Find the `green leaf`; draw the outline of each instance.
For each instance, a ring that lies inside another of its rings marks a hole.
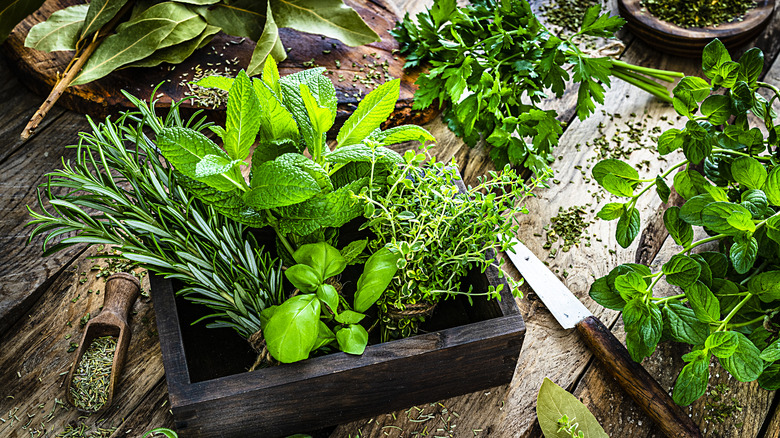
[[[603,176],[601,183],[602,187],[609,192],[617,196],[629,197],[633,197],[634,188],[633,184],[627,180],[611,174]]]
[[[695,76],[686,76],[680,80],[673,90],[673,94],[676,96],[681,93],[690,93],[695,102],[700,102],[710,95],[711,87],[705,80]]]
[[[780,206],[780,166],[775,166],[769,173],[767,178],[764,184],[761,188],[766,195],[771,205]]]
[[[709,326],[698,319],[693,310],[676,302],[672,301],[666,304],[662,310],[669,328],[672,339],[679,342],[684,342],[693,345],[700,345],[704,343],[709,333]]]
[[[620,245],[621,247],[626,248],[631,244],[638,234],[640,229],[640,215],[638,210],[633,206],[630,211],[626,211],[623,213],[618,221],[616,229],[616,240]]]
[[[403,163],[403,158],[396,152],[384,147],[371,148],[361,143],[356,145],[345,146],[337,149],[325,156],[325,160],[330,163],[337,164],[344,164],[352,162],[364,162],[368,163],[375,162],[381,164],[387,164],[394,165]]]
[[[700,281],[696,282],[685,287],[683,289],[691,307],[697,318],[703,322],[711,322],[718,321],[720,317],[720,303],[710,289]]]
[[[100,78],[125,65],[145,58],[155,52],[158,48],[165,47],[162,42],[181,24],[198,17],[184,5],[170,2],[166,2],[152,6],[130,21],[117,28],[117,33],[109,36],[101,43],[86,63],[72,84],[77,85],[87,83]],[[176,39],[171,39],[169,45],[177,44]]]
[[[365,249],[368,243],[368,238],[364,239],[350,242],[343,248],[340,251],[342,255],[346,260],[348,265],[357,263],[357,260],[361,255]]]
[[[763,388],[770,391],[774,391],[780,389],[780,364],[772,364],[774,365],[767,366],[759,377],[758,380],[759,385]]]
[[[273,159],[280,154],[268,154],[264,149],[273,145],[288,144],[291,142],[296,152],[302,152],[303,148],[297,146],[299,139],[299,129],[293,116],[289,110],[283,105],[280,99],[281,94],[275,94],[270,87],[266,85],[264,81],[260,81],[256,79],[252,82],[262,110],[260,116],[261,121],[260,128],[260,135],[261,141],[255,151],[256,155],[258,150],[267,158],[261,161]],[[306,117],[305,123],[309,126],[311,125]]]
[[[320,301],[313,293],[293,296],[277,307],[275,311],[263,329],[263,333],[270,355],[283,363],[290,363],[306,359],[314,346],[318,336],[320,311]]]
[[[623,310],[623,320],[627,336],[626,341],[626,346],[633,360],[639,362],[646,357],[651,355],[661,338],[663,329],[663,320],[661,312],[655,303],[645,303],[645,296],[637,296],[627,303]]]
[[[659,154],[666,155],[678,149],[682,148],[685,138],[685,134],[680,130],[676,128],[670,128],[660,135],[657,142],[657,146]]]
[[[292,285],[303,292],[308,293],[314,293],[322,283],[324,279],[321,273],[314,268],[305,264],[301,263],[296,265],[291,266],[285,270],[285,275]]]
[[[700,275],[698,280],[705,284],[708,287],[712,288],[713,277],[712,272],[707,261],[703,257],[698,254],[690,254],[690,257],[697,261],[700,265],[701,269]]]
[[[187,41],[174,45],[156,50],[153,54],[141,60],[127,65],[127,67],[153,67],[163,63],[178,64],[190,57],[196,50],[203,47],[210,42],[212,37],[221,30],[215,26],[206,25],[202,33],[198,36]],[[230,80],[232,84],[232,78],[224,78]],[[220,76],[211,76],[214,77],[222,77]]]
[[[572,436],[564,431],[559,431],[559,420],[565,415],[571,419],[575,419],[578,426],[577,431],[582,432],[587,438],[607,438],[608,436],[593,415],[582,402],[546,377],[545,377],[539,390],[536,402],[536,411],[540,427],[545,437],[550,438],[562,438]]]
[[[705,394],[707,388],[709,377],[709,355],[701,350],[695,350],[700,354],[696,355],[694,360],[685,365],[678,376],[672,395],[673,401],[677,404],[683,406],[689,405]]]
[[[769,204],[766,195],[762,190],[751,189],[742,193],[741,198],[741,205],[747,209],[751,214],[753,218],[759,218],[765,213]]]
[[[47,52],[65,50],[75,50],[81,28],[85,17],[87,13],[88,5],[76,5],[55,11],[46,21],[37,24],[31,28],[24,42],[25,46],[31,48]]]
[[[693,239],[693,229],[691,225],[680,218],[680,207],[669,207],[664,213],[663,217],[665,226],[673,240],[680,246],[686,247],[692,243]]]
[[[234,78],[225,77],[225,76],[214,75],[205,77],[195,82],[196,85],[207,88],[214,88],[225,91],[229,91],[233,84],[235,80]]]
[[[43,5],[44,0],[7,0],[2,5],[0,12],[0,44],[4,41],[16,25],[29,15],[33,13]]]
[[[766,220],[765,227],[766,236],[775,242],[780,244],[780,216],[773,216]]]
[[[321,193],[303,202],[280,208],[275,211],[286,220],[278,222],[279,232],[284,234],[291,233],[302,235],[307,235],[326,227],[339,227],[362,214],[363,210],[363,205],[355,200],[352,193],[357,192],[367,184],[367,178],[362,178],[325,195]]]
[[[280,76],[276,60],[272,57],[264,64],[263,69],[262,80],[268,87],[277,96],[281,96],[280,80]]]
[[[700,264],[690,257],[680,254],[676,254],[667,262],[662,266],[662,270],[666,277],[666,281],[670,284],[685,288],[695,283],[699,277],[701,270]]]
[[[702,211],[702,217],[703,225],[714,232],[721,234],[734,235],[744,231],[752,232],[756,230],[753,222],[751,213],[742,205],[726,202],[714,202],[707,205]]]
[[[339,297],[335,287],[329,284],[320,284],[316,290],[316,294],[320,301],[326,304],[331,310],[336,315],[339,303]]]
[[[754,87],[763,69],[764,61],[764,55],[761,49],[753,47],[743,54],[738,61],[740,65],[738,77],[738,80],[747,83],[750,87]]]
[[[738,332],[734,332],[738,340],[738,344],[734,352],[731,356],[719,359],[722,366],[736,379],[742,382],[750,382],[757,379],[763,370],[764,364],[760,356],[760,350],[744,335]]]
[[[623,179],[631,181],[636,181],[639,179],[639,175],[636,169],[627,163],[617,159],[605,159],[595,165],[592,170],[592,174],[598,183],[603,186],[604,178],[610,175]]]
[[[243,177],[237,167],[233,167],[230,171],[221,174],[202,177],[198,177],[198,165],[206,156],[210,155],[231,161],[225,152],[201,133],[185,128],[174,127],[165,129],[157,136],[157,144],[163,156],[173,165],[175,169],[188,177],[221,191],[228,192],[245,185]]]
[[[700,109],[702,115],[708,118],[708,121],[714,125],[720,125],[726,122],[731,115],[730,106],[730,97],[723,95],[711,95],[702,102]]]
[[[375,130],[386,120],[393,111],[400,92],[400,79],[396,79],[384,83],[371,92],[359,103],[357,108],[350,116],[339,131],[337,138],[338,147],[345,146],[359,143]]]
[[[748,283],[748,291],[758,296],[761,301],[768,303],[776,300],[780,300],[780,271],[776,270],[772,271],[763,272],[750,279]]]
[[[364,352],[368,342],[368,333],[363,327],[357,324],[349,324],[348,326],[341,329],[336,332],[336,337],[341,351],[349,354],[360,355]]]
[[[727,358],[734,354],[739,344],[739,339],[736,332],[730,331],[718,331],[709,335],[705,342],[705,346],[708,351],[717,357],[722,359]]]
[[[590,297],[599,304],[607,308],[620,311],[625,307],[626,302],[617,290],[609,285],[608,277],[604,276],[597,279],[591,284],[589,292]]]
[[[266,19],[264,24],[262,33],[256,41],[256,45],[251,57],[247,72],[248,76],[255,76],[264,71],[264,67],[269,57],[282,61],[288,56],[280,38],[278,27],[274,19],[269,0],[266,10]]]
[[[277,19],[277,24],[281,27],[291,28],[303,32],[318,34],[337,39],[349,46],[358,46],[380,41],[379,37],[362,19],[354,10],[344,5],[341,0],[271,0],[271,6]]]
[[[83,39],[100,29],[112,19],[116,16],[116,15],[127,2],[127,0],[93,0],[89,2],[87,13],[82,17],[83,25],[78,27],[77,31],[82,31],[77,35],[77,39]]]
[[[585,14],[580,32],[582,34],[600,37],[613,37],[615,33],[620,29],[626,20],[617,15],[611,15],[607,13],[599,15],[601,8],[600,3],[589,7]]]
[[[687,200],[689,200],[695,196],[705,193],[704,187],[708,186],[709,184],[703,176],[695,170],[688,169],[674,174],[673,183],[675,190],[682,197]]]
[[[767,179],[767,170],[755,158],[749,157],[739,157],[733,161],[731,168],[732,175],[737,182],[751,189],[761,189],[764,185]]]
[[[294,260],[298,263],[307,265],[314,269],[323,280],[339,274],[346,268],[346,260],[337,249],[325,242],[319,242],[317,243],[305,244],[298,248],[293,254]]]
[[[756,239],[749,234],[740,234],[734,237],[734,242],[729,251],[729,257],[736,272],[740,274],[747,273],[754,265],[758,252],[758,243]]]
[[[659,197],[663,203],[667,203],[671,194],[671,190],[664,179],[659,175],[656,179],[656,190]]]
[[[255,0],[236,0],[229,3],[221,2],[208,7],[197,8],[197,12],[211,25],[219,27],[227,34],[240,37],[247,37],[255,41],[260,40],[266,19],[266,3]]]
[[[244,200],[250,206],[257,209],[267,209],[287,206],[300,203],[313,197],[321,191],[319,183],[304,169],[286,156],[294,154],[285,154],[272,161],[267,161],[252,169],[251,189],[245,193]]]
[[[344,324],[356,324],[365,318],[365,314],[360,313],[349,310],[344,310],[344,311],[335,316],[335,320],[339,323]]]
[[[425,129],[417,125],[403,125],[388,129],[383,131],[377,130],[371,133],[368,139],[379,142],[385,145],[390,145],[410,141],[419,141],[422,145],[427,141],[435,141],[436,139]]]
[[[763,360],[767,362],[774,362],[780,359],[780,339],[777,339],[769,345],[761,352],[760,357]]]
[[[700,256],[706,261],[709,266],[711,271],[714,278],[725,278],[728,268],[728,261],[727,257],[723,253],[710,251],[698,253],[699,257]]]
[[[308,117],[309,122],[313,130],[308,135],[304,130],[304,135],[311,151],[321,151],[325,140],[325,135],[332,125],[335,119],[335,114],[331,112],[328,108],[321,107],[307,85],[305,84],[299,84],[300,92]],[[316,153],[312,152],[313,156]]]
[[[330,344],[336,339],[336,337],[332,330],[320,319],[319,324],[317,339],[314,346],[311,351],[313,351]],[[307,435],[301,438],[312,438]],[[286,437],[289,438],[294,438],[292,437]]]
[[[680,209],[679,217],[693,226],[703,226],[704,224],[702,217],[702,214],[705,207],[714,201],[713,197],[708,193],[705,194],[697,195],[689,199]]]
[[[357,283],[357,291],[354,298],[354,309],[359,312],[364,312],[372,305],[376,302],[388,286],[395,275],[397,271],[397,262],[400,258],[399,254],[393,253],[388,249],[383,247],[369,257],[364,266],[364,270]]]
[[[229,90],[226,115],[226,133],[223,139],[226,152],[233,160],[243,160],[248,157],[251,147],[254,143],[260,127],[260,103],[249,78],[244,71],[240,71]]]
[[[643,277],[639,274],[635,272],[629,272],[619,276],[615,279],[614,286],[624,301],[628,302],[638,296],[643,296],[647,294],[647,285]]]
[[[196,164],[195,171],[195,177],[199,179],[215,175],[217,175],[229,172],[233,167],[243,163],[239,160],[231,160],[220,155],[206,155],[203,159]]]
[[[612,220],[617,219],[623,215],[625,211],[625,207],[623,203],[609,203],[604,205],[601,210],[597,213],[597,217],[603,220]]]
[[[702,56],[702,67],[705,74],[708,78],[712,79],[716,77],[721,66],[726,63],[731,61],[731,57],[721,40],[715,39],[705,46]]]

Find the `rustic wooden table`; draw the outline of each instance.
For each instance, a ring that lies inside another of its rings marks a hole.
[[[64,147],[77,141],[76,133],[89,127],[83,115],[54,108],[35,137],[23,143],[18,133],[42,100],[21,86],[4,59],[0,59],[0,294],[0,437],[55,436],[70,429],[70,436],[89,436],[82,431],[103,431],[101,437],[138,436],[153,428],[174,426],[167,405],[167,392],[152,306],[147,297],[135,302],[132,319],[133,339],[113,406],[105,414],[82,417],[65,405],[65,375],[73,359],[71,344],[81,336],[80,319],[101,306],[106,262],[86,259],[97,250],[78,246],[44,259],[40,255],[40,239],[25,245],[29,233],[26,206],[36,204],[36,186],[44,181],[43,174],[60,167],[61,160],[73,159],[73,150]],[[672,108],[616,79],[606,96],[606,104],[583,123],[574,117],[575,90],[571,88],[563,98],[548,103],[568,125],[556,153],[560,158],[554,165],[556,183],[528,202],[531,213],[523,218],[526,244],[537,254],[543,256],[588,307],[621,339],[625,338],[618,312],[603,309],[586,295],[591,282],[618,264],[638,260],[660,266],[674,250],[674,243],[668,237],[657,213],[661,207],[657,199],[641,199],[643,236],[628,249],[618,247],[613,238],[615,223],[595,220],[595,213],[607,199],[593,199],[597,189],[587,176],[598,150],[605,151],[601,137],[615,148],[622,137],[622,146],[636,149],[628,160],[643,167],[643,175],[655,175],[668,164],[649,150],[630,143],[631,125],[640,129],[649,147],[653,128],[680,125]],[[534,410],[536,393],[544,377],[548,377],[583,400],[612,437],[643,437],[660,436],[653,424],[598,366],[575,332],[562,330],[531,291],[517,302],[527,322],[527,335],[512,384],[339,426],[329,437],[541,437]],[[756,383],[736,383],[714,363],[709,393],[687,409],[707,437],[780,438],[780,395],[760,389]],[[544,227],[562,209],[582,205],[591,221],[583,244],[549,258]],[[492,168],[483,148],[469,149],[438,119],[426,126],[438,139],[437,153],[441,159],[456,158],[467,181]],[[699,60],[669,57],[652,50],[628,34],[621,35],[626,48],[620,59],[641,65],[700,74]],[[681,365],[681,346],[666,342],[643,364],[664,388],[671,388]],[[754,44],[766,52],[765,82],[780,84],[780,19],[776,16],[765,33]],[[399,9],[415,11],[428,1],[398,0]]]

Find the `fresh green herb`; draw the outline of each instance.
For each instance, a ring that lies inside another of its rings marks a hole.
[[[780,138],[780,125],[772,106],[780,97],[780,88],[758,80],[763,68],[764,54],[757,48],[750,49],[735,63],[721,42],[716,40],[705,47],[702,59],[704,73],[710,82],[697,77],[684,77],[674,89],[674,109],[688,120],[684,129],[668,129],[658,138],[657,151],[664,156],[682,148],[685,159],[655,178],[641,179],[633,166],[616,159],[604,159],[592,168],[593,177],[605,190],[628,200],[605,205],[597,216],[606,220],[617,220],[616,240],[622,246],[627,248],[639,233],[640,215],[636,207],[637,199],[654,189],[664,203],[672,191],[666,180],[672,176],[672,187],[686,202],[680,207],[667,207],[663,217],[668,234],[682,249],[653,274],[648,266],[633,264],[620,265],[591,286],[590,295],[603,306],[622,311],[627,333],[627,347],[634,360],[640,361],[653,352],[666,332],[672,340],[693,345],[695,349],[682,357],[687,363],[678,377],[672,396],[677,404],[688,405],[706,393],[710,359],[714,355],[735,379],[746,382],[755,380],[768,391],[780,388],[780,317],[780,258],[777,253],[780,242],[780,169],[776,159]],[[655,297],[654,290],[662,278],[681,289],[678,294]],[[717,243],[717,251],[692,252],[710,242]],[[708,236],[695,241],[694,227],[702,227]],[[752,120],[759,120],[766,131],[750,126]],[[761,89],[769,91],[769,101],[757,92]]]
[[[88,412],[94,412],[102,408],[107,400],[111,377],[112,365],[117,345],[117,339],[111,335],[92,340],[89,346],[83,354],[78,364],[69,389],[76,408]]]
[[[685,28],[714,26],[734,21],[740,21],[745,13],[756,6],[756,2],[751,0],[643,0],[642,5],[653,15],[664,21],[670,22]]]
[[[416,83],[420,87],[415,96],[414,109],[424,109],[439,101],[439,106],[446,105],[443,116],[450,129],[472,146],[483,136],[491,147],[490,156],[498,169],[506,164],[521,165],[540,174],[553,159],[551,152],[558,142],[562,127],[554,110],[543,110],[539,105],[550,91],[558,97],[563,95],[568,79],[579,84],[577,112],[580,119],[584,119],[595,110],[595,102],[604,103],[605,85],[610,86],[612,76],[622,79],[666,101],[671,101],[667,88],[648,78],[671,82],[683,74],[635,66],[606,57],[593,57],[584,53],[571,39],[583,35],[611,38],[624,22],[622,18],[601,14],[600,4],[589,8],[583,17],[582,26],[577,33],[567,38],[557,37],[542,25],[525,0],[478,0],[463,8],[457,8],[456,0],[436,0],[432,8],[417,15],[417,24],[407,15],[392,33],[401,45],[401,54],[406,55],[406,68],[430,65],[430,70],[420,76]],[[574,73],[571,77],[566,69],[570,67]]]
[[[606,438],[607,435],[597,420],[582,402],[564,389],[545,377],[537,395],[536,411],[540,427],[545,438]]]
[[[504,251],[510,247],[510,237],[517,234],[516,214],[527,213],[522,201],[539,182],[525,184],[516,172],[508,166],[501,172],[489,172],[489,177],[480,177],[476,186],[460,192],[454,183],[459,177],[453,162],[449,165],[427,158],[426,153],[408,150],[404,155],[404,164],[395,168],[387,177],[388,191],[364,191],[359,197],[367,202],[365,210],[366,226],[377,236],[369,245],[374,251],[384,247],[399,255],[398,274],[378,301],[383,339],[409,336],[417,331],[419,322],[429,315],[440,299],[457,295],[497,297],[501,287],[478,293],[462,289],[461,282],[470,269],[485,270],[488,266],[497,264],[493,249]]]

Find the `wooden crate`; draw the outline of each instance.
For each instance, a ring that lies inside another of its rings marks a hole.
[[[498,271],[494,267],[483,274],[473,273],[468,278],[476,291],[487,290],[488,284],[505,284],[500,300],[474,300],[473,307],[463,300],[443,300],[431,320],[432,325],[444,328],[409,338],[368,346],[362,356],[336,353],[299,362],[248,372],[243,372],[252,362],[253,356],[246,342],[231,330],[207,329],[203,323],[190,325],[204,308],[175,296],[173,283],[154,275],[151,279],[153,299],[171,406],[177,429],[183,437],[277,437],[320,428],[505,384],[512,380],[525,332],[525,326],[516,304],[503,279],[498,278]]]

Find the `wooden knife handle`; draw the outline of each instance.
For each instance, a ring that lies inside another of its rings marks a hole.
[[[633,360],[624,346],[601,321],[594,316],[590,316],[576,325],[578,330],[594,355],[601,361],[607,371],[630,396],[651,418],[667,437],[702,437],[698,428],[693,422],[662,388],[657,382],[641,365]]]

